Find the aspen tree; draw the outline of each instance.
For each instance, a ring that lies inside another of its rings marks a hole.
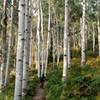
[[[11,60],[10,61],[11,57],[11,52],[13,48],[13,45],[12,44],[14,35],[13,31],[13,27],[14,15],[14,0],[12,0],[11,3],[11,13],[10,26],[10,32],[9,41],[8,52],[7,57],[6,70],[5,82],[5,86],[6,86],[9,80],[9,67]]]
[[[24,23],[25,25],[25,0],[19,0],[19,6],[18,11],[19,9],[18,19],[19,17],[18,24],[18,38],[17,49],[16,64],[16,74],[15,87],[14,100],[22,100],[22,86],[23,72],[23,61],[24,47],[24,39],[25,27]]]
[[[4,77],[5,79],[4,74],[4,69],[6,65],[6,48],[7,50],[6,38],[7,24],[7,0],[4,0],[3,9],[3,16],[1,21],[2,29],[2,35],[1,33],[2,39],[2,55],[1,68],[1,73],[0,77],[1,77],[0,87],[1,89],[4,85]]]
[[[41,18],[41,32],[42,44],[41,43],[42,47],[42,55],[41,53],[42,59],[41,58],[42,61],[42,66],[41,73],[41,77],[44,73],[44,40],[43,27],[43,13],[41,1],[40,2],[40,6]]]
[[[49,4],[48,11],[49,15],[48,20],[48,29],[47,42],[46,52],[46,56],[45,69],[44,75],[46,76],[47,70],[48,58],[48,54],[50,42],[50,21],[51,17],[50,19],[51,13],[51,9],[49,8],[51,8],[50,4],[50,0],[49,0]]]
[[[99,58],[100,56],[100,22],[98,17],[97,21],[98,33],[98,39],[99,51]]]
[[[29,62],[29,57],[30,51],[29,53],[30,49],[30,33],[29,28],[30,30],[29,25],[30,27],[29,23],[30,25],[29,16],[29,0],[25,0],[25,37],[24,46],[24,50],[23,63],[23,75],[22,88],[22,96],[25,96],[27,89],[27,84],[28,76]]]
[[[64,30],[64,52],[63,65],[63,71],[62,80],[65,81],[66,81],[67,75],[68,61],[68,42],[67,44],[68,40],[67,42],[68,36],[68,31],[69,33],[68,28],[68,0],[65,0],[65,17]]]
[[[93,33],[92,31],[93,37],[93,52],[95,52],[95,34],[96,36],[95,31],[94,24],[92,25],[93,29]]]
[[[38,60],[36,65],[38,69],[38,78],[39,78],[41,74],[40,69],[41,71],[40,66],[40,21],[41,21],[40,17],[41,19],[40,14],[40,0],[37,1],[38,5],[38,15],[37,28],[37,41],[38,39],[37,44],[37,58]]]
[[[86,61],[86,53],[85,40],[85,8],[86,10],[85,4],[85,0],[83,0],[83,10],[82,21],[82,25],[81,38],[82,36],[81,43],[81,55],[82,59],[81,60],[81,64],[82,66],[85,65]]]

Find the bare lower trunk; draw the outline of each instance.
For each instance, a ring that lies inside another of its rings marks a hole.
[[[59,45],[60,41],[59,34],[58,22],[56,17],[56,23],[57,21],[56,26],[57,30],[56,28],[57,34],[57,66],[59,64],[60,56],[60,43]]]
[[[30,68],[32,64],[32,52],[33,54],[32,46],[33,42],[32,44],[33,40],[32,31],[32,24],[31,22],[31,26],[30,35],[30,51],[29,64]]]
[[[57,36],[57,66],[59,64],[60,58],[60,48],[59,43],[60,39],[59,41],[59,35],[58,35]],[[57,33],[58,34],[58,31]]]
[[[85,65],[86,61],[86,53],[85,40],[85,0],[83,0],[83,10],[82,23],[82,31],[81,35],[82,33],[81,37],[82,35],[81,44],[81,52],[82,56],[81,63],[82,66]]]
[[[99,58],[100,56],[100,24],[99,17],[97,21],[98,33],[98,39],[99,51]]]
[[[68,63],[68,47],[67,49],[68,43],[67,42],[68,36],[67,36],[69,32],[68,31],[68,0],[65,0],[65,19],[64,32],[64,52],[63,65],[63,71],[62,80],[65,81],[66,81],[67,77],[67,73]]]
[[[53,31],[52,35],[53,43],[53,50],[52,48],[53,56],[52,54],[53,58],[53,71],[55,68],[55,31]],[[52,29],[54,30],[54,28]]]
[[[14,0],[12,0],[11,13],[11,17],[10,30],[10,34],[9,38],[10,36],[9,40],[9,44],[7,57],[6,70],[5,82],[5,86],[6,86],[9,80],[9,67],[10,63],[11,59],[10,61],[11,57],[11,50],[13,53],[12,48],[13,50],[13,45],[12,44],[14,35],[13,30],[13,16],[14,18],[13,14],[14,16],[13,8],[14,4]]]
[[[0,87],[1,89],[4,85],[4,69],[6,65],[6,38],[7,24],[7,0],[4,0],[4,6],[3,11],[3,15],[1,23],[2,27],[2,55],[1,68],[1,73],[0,77],[1,77]]]
[[[26,23],[24,23],[25,19],[25,1],[24,0],[20,0],[19,3],[19,15],[18,19],[19,17],[18,26],[18,39],[17,50],[16,65],[16,76],[15,85],[15,89],[14,100],[22,100],[22,86],[23,72],[23,60],[24,46],[24,38],[25,28],[24,24]]]
[[[48,58],[48,54],[50,42],[50,0],[49,1],[49,11],[48,24],[48,31],[47,42],[46,55],[45,70],[44,74],[46,77],[47,70]]]
[[[68,34],[68,67],[69,69],[71,65],[71,61],[70,52],[70,36]]]
[[[95,33],[94,24],[93,26],[93,33],[92,31],[93,37],[93,52],[95,52]]]
[[[22,96],[25,96],[27,91],[27,85],[28,77],[29,63],[29,58],[30,44],[30,30],[28,29],[30,29],[29,25],[30,27],[30,23],[29,19],[30,21],[29,16],[29,0],[25,0],[25,35],[24,48],[24,54],[23,58],[24,56],[23,61],[23,75],[22,88]]]
[[[42,59],[42,66],[41,73],[41,77],[44,73],[44,40],[43,27],[43,14],[41,2],[40,3],[41,15],[41,30],[42,42],[42,56],[41,54],[42,58],[41,61]]]
[[[38,62],[37,60],[38,73],[38,78],[39,78],[41,74],[40,69],[40,0],[38,0],[38,17],[37,30],[37,41],[38,39],[37,48],[37,56]]]

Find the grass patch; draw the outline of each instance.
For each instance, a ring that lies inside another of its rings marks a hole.
[[[87,66],[81,67],[77,65],[72,65],[72,66],[68,71],[68,78],[66,84],[63,83],[61,79],[62,77],[62,73],[61,64],[56,71],[52,73],[50,71],[47,77],[48,83],[47,81],[46,92],[46,96],[47,100],[56,100],[54,99],[59,100],[98,100],[97,97],[97,96],[100,92],[100,68],[98,67],[91,67]]]
[[[35,68],[33,64],[29,70],[29,75],[28,86],[27,93],[24,99],[22,100],[31,100],[32,97],[35,92],[36,85],[38,81],[38,77],[37,79]],[[10,82],[8,86],[4,88],[0,94],[0,100],[14,100],[14,95],[15,81],[15,76],[11,75],[10,78]]]
[[[14,96],[13,98],[14,94],[14,83],[11,83],[10,85],[3,89],[3,90],[0,94],[0,100],[13,100]]]

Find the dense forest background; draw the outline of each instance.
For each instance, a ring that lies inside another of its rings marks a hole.
[[[0,59],[0,100],[58,100],[100,100],[100,0],[0,0]],[[44,86],[41,89],[41,79],[44,78],[42,85]]]

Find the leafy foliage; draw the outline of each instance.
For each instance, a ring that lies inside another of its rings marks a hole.
[[[47,91],[46,89],[47,96],[47,100],[55,100],[56,97],[56,100],[96,100],[96,96],[99,92],[100,94],[100,88],[99,90],[100,84],[100,68],[97,67],[95,68],[87,66],[86,66],[83,68],[80,67],[76,65],[74,65],[69,69],[68,74],[68,79],[66,84],[62,84],[64,83],[60,80],[61,78],[61,69],[57,68],[59,69],[54,73],[49,73],[48,77],[47,88],[46,86]]]

